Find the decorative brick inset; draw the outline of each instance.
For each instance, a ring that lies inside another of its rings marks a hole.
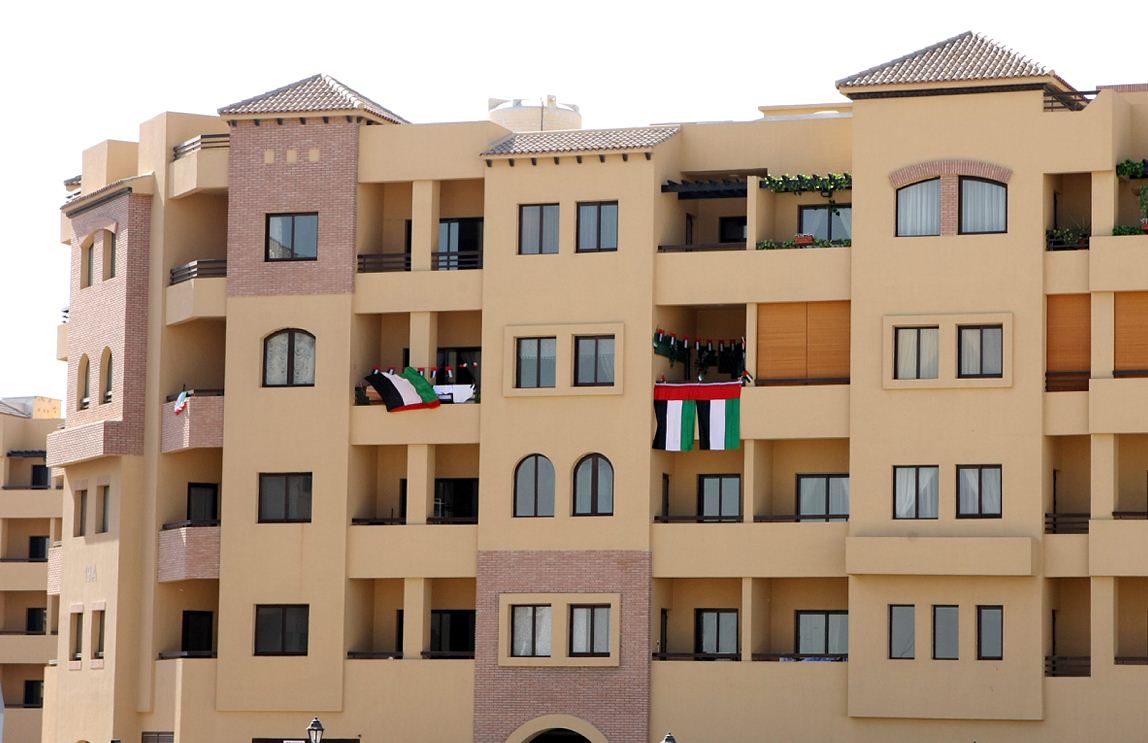
[[[647,551],[484,551],[477,555],[474,740],[479,743],[501,743],[522,724],[543,715],[564,714],[582,719],[599,729],[612,743],[644,743],[649,740],[650,630],[651,558]],[[620,663],[617,667],[498,666],[499,596],[504,593],[620,593]]]
[[[47,587],[46,591],[48,595],[60,595],[62,582],[63,561],[62,546],[53,546],[48,549],[47,562]]]
[[[889,175],[891,185],[896,189],[921,181],[936,178],[940,178],[940,235],[957,235],[959,230],[959,178],[963,176],[981,178],[1007,184],[1011,178],[1013,171],[1007,167],[986,162],[958,159],[944,159],[918,163],[892,171]]]
[[[174,406],[170,403],[165,403],[161,408],[161,449],[163,453],[198,448],[218,448],[223,446],[223,427],[224,399],[223,395],[213,396],[200,396],[192,395],[188,400],[187,408],[179,415],[174,414]]]
[[[220,526],[198,526],[164,530],[160,532],[158,549],[157,578],[159,582],[167,582],[198,579],[219,579],[220,537]]]

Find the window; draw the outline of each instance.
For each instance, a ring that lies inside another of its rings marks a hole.
[[[208,525],[218,523],[220,517],[219,512],[219,485],[214,483],[188,483],[187,490],[187,506],[186,510],[187,520],[193,524]]]
[[[90,405],[90,365],[87,355],[82,355],[77,368],[77,410],[87,410]]]
[[[549,657],[551,653],[551,607],[547,605],[516,605],[511,607],[512,613],[511,642],[511,655],[517,657]]]
[[[47,608],[32,607],[26,609],[26,622],[25,631],[30,634],[45,634],[47,623]]]
[[[556,337],[540,337],[538,338],[519,338],[516,342],[516,388],[555,388],[556,364]]]
[[[1003,660],[1003,606],[977,606],[977,628],[978,660]]]
[[[117,253],[116,234],[106,231],[103,233],[104,273],[104,279],[110,279],[116,277],[116,265]]]
[[[99,534],[107,532],[109,527],[109,511],[110,487],[106,485],[97,487],[96,516],[95,533]]]
[[[933,605],[933,643],[932,658],[936,660],[959,660],[959,607],[951,605]]]
[[[895,379],[905,380],[934,379],[938,378],[938,345],[939,329],[935,327],[923,327],[921,328],[895,328]]]
[[[267,216],[265,261],[317,260],[317,250],[318,213],[299,213],[297,214],[271,214]]]
[[[610,655],[610,607],[606,605],[571,605],[570,656],[604,657]]]
[[[431,610],[431,633],[430,648],[431,652],[450,653],[473,653],[475,648],[475,618],[476,614],[474,610]]]
[[[559,204],[536,204],[534,205],[519,205],[519,255],[556,254],[559,250]]]
[[[939,471],[938,466],[895,466],[894,471],[894,519],[938,519]]]
[[[112,387],[113,381],[113,372],[112,355],[109,349],[105,349],[101,361],[101,389],[100,402],[105,403],[111,402],[113,397]]]
[[[439,347],[436,356],[436,363],[439,370],[438,383],[443,384],[475,385],[476,391],[480,390],[480,373],[481,347]],[[404,366],[409,365],[409,349],[404,349]],[[453,379],[448,377],[445,370],[449,367],[452,371]]]
[[[312,473],[281,473],[279,474],[259,474],[259,523],[307,523],[311,521]]]
[[[553,465],[548,458],[540,454],[530,454],[518,464],[515,474],[515,517],[554,517],[554,498],[555,476]]]
[[[799,521],[847,521],[849,512],[849,475],[808,475],[798,474],[797,479],[797,508]]]
[[[255,645],[254,655],[307,655],[308,645],[309,605],[256,605]]]
[[[731,243],[744,242],[747,238],[747,218],[744,216],[728,216],[719,218],[719,242],[724,243]]]
[[[575,336],[575,368],[574,372],[575,386],[610,386],[614,384],[615,346],[614,336]]]
[[[103,610],[96,610],[92,612],[94,635],[94,640],[93,659],[103,659],[105,647],[105,622],[106,612]]]
[[[799,233],[812,235],[815,239],[836,241],[845,240],[851,240],[851,204],[840,205],[829,204],[825,205],[799,206]]]
[[[95,247],[93,243],[84,248],[81,258],[82,264],[82,279],[81,288],[89,287],[93,284],[94,274],[94,257]]]
[[[1007,186],[994,181],[971,177],[961,177],[959,182],[960,216],[959,233],[964,234],[1003,233],[1007,231]]]
[[[614,475],[612,465],[606,457],[600,454],[592,454],[583,458],[575,467],[574,480],[574,516],[613,515],[613,485]]]
[[[896,236],[934,236],[940,234],[940,179],[932,179],[903,187],[897,190],[897,207]]]
[[[182,614],[181,643],[181,651],[188,653],[210,653],[214,650],[213,643],[213,631],[214,617],[212,611],[192,610],[185,610]]]
[[[478,478],[437,478],[435,482],[434,519],[441,523],[459,523],[470,524],[477,523],[478,515],[478,495],[479,483]]]
[[[29,560],[36,561],[46,561],[49,544],[49,536],[36,535],[30,536],[28,541],[29,545],[28,554]]]
[[[702,519],[724,521],[741,521],[741,475],[698,475],[698,514]]]
[[[578,204],[577,240],[577,252],[597,252],[616,251],[618,246],[618,202],[590,202]]]
[[[264,341],[263,387],[294,386],[310,386],[314,384],[315,374],[315,337],[309,332],[296,329],[286,329],[267,336]]]
[[[846,611],[811,611],[803,610],[796,612],[796,631],[795,648],[797,655],[848,655],[848,615]]]
[[[75,612],[71,614],[71,652],[70,659],[74,661],[82,660],[83,640],[83,616],[82,612]]]
[[[43,680],[35,679],[26,679],[23,684],[23,706],[27,708],[39,708],[43,706]]]
[[[74,494],[73,537],[81,537],[86,536],[87,490],[77,490]]]
[[[695,654],[723,654],[734,655],[738,654],[739,638],[738,613],[737,609],[695,609]]]
[[[915,659],[915,605],[889,605],[889,659]]]
[[[452,270],[480,268],[483,243],[483,217],[475,218],[450,218],[440,220],[438,252],[436,266],[437,270]]]
[[[991,325],[987,326],[963,326],[959,328],[959,367],[958,376],[962,378],[998,378],[1003,376],[1003,331],[1001,325]]]
[[[1002,469],[1000,465],[957,465],[958,494],[957,505],[957,518],[1000,518],[1002,511]]]

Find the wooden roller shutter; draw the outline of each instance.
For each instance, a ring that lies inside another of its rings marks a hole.
[[[1047,297],[1046,369],[1050,372],[1089,372],[1091,364],[1091,294],[1074,294],[1070,295],[1052,295]]]
[[[1115,331],[1115,369],[1119,371],[1148,370],[1148,292],[1119,292],[1114,295]]]
[[[758,310],[758,346],[757,375],[760,380],[783,379],[803,379],[807,377],[806,353],[807,337],[807,315],[806,302],[760,304]]]
[[[847,379],[850,375],[850,303],[846,301],[808,302],[807,327],[807,376],[813,379]]]

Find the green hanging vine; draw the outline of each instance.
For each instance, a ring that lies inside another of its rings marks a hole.
[[[852,190],[852,177],[850,173],[831,173],[823,176],[818,174],[806,175],[795,175],[785,174],[778,176],[762,176],[760,187],[779,193],[787,193],[800,194],[807,192],[815,192],[831,200],[836,191]]]

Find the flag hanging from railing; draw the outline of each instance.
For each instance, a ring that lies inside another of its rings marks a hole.
[[[740,401],[741,381],[724,383],[692,384],[657,383],[654,390],[654,405],[657,427],[652,448],[670,451],[689,451],[694,449],[695,424],[701,450],[717,450],[736,449],[740,447]]]

